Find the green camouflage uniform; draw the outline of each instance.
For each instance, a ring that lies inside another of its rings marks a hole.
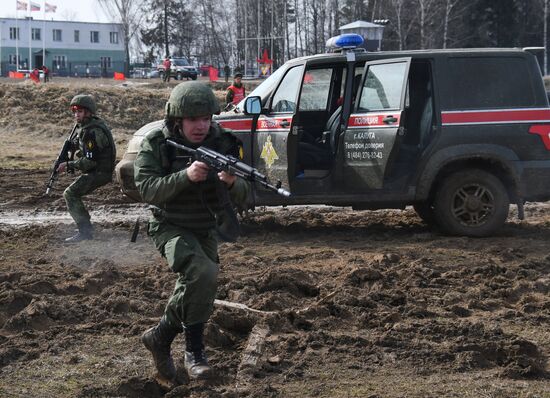
[[[79,229],[90,227],[90,216],[82,201],[82,197],[92,192],[97,188],[106,184],[112,181],[112,175],[116,159],[116,149],[111,132],[102,119],[92,116],[85,119],[81,124],[77,125],[77,134],[78,142],[74,142],[78,149],[77,156],[81,156],[76,160],[67,163],[67,171],[81,170],[82,174],[64,191],[64,196],[69,213],[75,221]]]
[[[171,269],[179,275],[173,292],[166,307],[164,317],[173,329],[181,330],[182,326],[188,326],[207,322],[212,312],[216,292],[218,268],[217,238],[215,232],[216,221],[213,214],[221,210],[216,192],[217,174],[212,171],[207,180],[199,183],[188,180],[186,168],[189,160],[189,154],[167,145],[165,141],[169,138],[196,149],[199,145],[191,143],[180,135],[175,136],[166,126],[162,129],[158,129],[146,134],[134,164],[136,185],[144,201],[154,206],[148,232],[161,254],[166,258]],[[199,146],[205,146],[221,153],[238,156],[238,147],[236,138],[213,122],[207,137]],[[234,203],[244,205],[249,191],[249,183],[238,178],[228,192]]]

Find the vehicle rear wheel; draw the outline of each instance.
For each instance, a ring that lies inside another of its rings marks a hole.
[[[502,182],[493,174],[477,169],[471,169],[455,173],[447,177],[440,187],[436,195],[434,206],[436,222],[449,234],[477,237],[487,236],[493,233],[503,225],[508,215],[510,201],[506,190]]]
[[[197,79],[197,75],[193,75],[192,78],[192,80],[196,80]]]
[[[413,204],[413,208],[417,214],[427,225],[432,226],[436,225],[436,219],[435,212],[433,204],[433,201],[429,200],[431,201],[420,202]]]

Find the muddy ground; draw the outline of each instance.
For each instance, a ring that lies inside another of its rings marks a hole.
[[[103,116],[112,125],[121,154],[133,130],[158,117],[170,90],[161,85],[127,82],[125,86],[99,81],[59,82],[46,87],[0,80],[0,375],[0,396],[7,397],[460,397],[523,398],[550,397],[549,365],[550,343],[550,205],[541,203],[527,203],[525,221],[515,219],[515,208],[499,236],[482,239],[448,237],[430,229],[410,209],[362,212],[326,207],[261,208],[243,218],[244,236],[235,244],[220,244],[221,270],[217,308],[207,328],[207,351],[217,376],[209,382],[189,382],[173,389],[158,383],[153,376],[151,358],[139,340],[141,333],[157,322],[175,279],[142,228],[136,243],[129,242],[134,220],[148,218],[145,207],[125,200],[115,184],[100,189],[87,199],[96,228],[96,240],[69,246],[61,243],[74,229],[60,194],[72,179],[62,175],[50,197],[43,195],[49,167],[72,121],[66,107],[73,94],[94,90]],[[183,342],[179,336],[174,344],[176,360],[181,361]],[[257,311],[228,307],[226,302],[241,303]]]

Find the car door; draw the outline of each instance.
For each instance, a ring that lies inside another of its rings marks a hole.
[[[298,97],[303,75],[304,65],[298,65],[288,69],[268,102],[267,108],[258,118],[255,130],[253,134],[253,165],[257,168],[272,181],[280,181],[285,189],[289,189],[289,165],[294,165],[296,154],[296,135],[291,133],[293,126],[293,122],[297,107]],[[264,188],[256,186],[258,195],[267,194]]]
[[[362,83],[357,94],[345,131],[339,137],[338,151],[339,179],[343,184],[346,190],[354,193],[382,188],[387,175],[398,148],[399,140],[402,133],[402,116],[405,104],[405,98],[407,82],[411,59],[406,57],[398,59],[384,60],[368,62],[364,67]]]

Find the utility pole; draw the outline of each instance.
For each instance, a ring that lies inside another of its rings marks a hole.
[[[165,47],[165,56],[167,59],[170,55],[169,50],[168,27],[168,15],[167,17],[168,11],[168,0],[164,0],[164,27]]]
[[[547,73],[548,69],[546,68],[548,67],[547,62],[547,29],[548,9],[548,0],[544,0],[544,27],[543,31],[544,55],[544,68],[543,75],[544,77]]]
[[[256,59],[260,58],[261,57],[260,52],[260,18],[261,14],[260,13],[262,1],[260,0],[258,0],[257,4],[258,8],[257,15],[257,55]],[[255,72],[258,73],[258,71]]]

